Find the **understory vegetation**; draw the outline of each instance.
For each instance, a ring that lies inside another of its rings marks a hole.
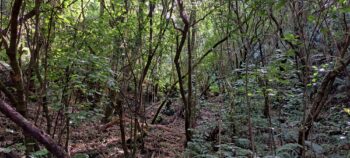
[[[300,157],[305,158],[350,158],[350,1],[344,0],[32,0],[0,0],[0,157],[9,158],[29,157],[34,158],[55,157],[59,158],[172,157],[215,158],[245,157],[288,158]]]

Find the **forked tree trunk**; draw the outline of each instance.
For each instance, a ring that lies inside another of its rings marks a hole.
[[[313,101],[311,109],[309,113],[306,118],[305,122],[303,124],[302,128],[300,128],[299,133],[298,143],[302,145],[303,141],[307,140],[310,133],[310,131],[313,126],[313,121],[317,119],[327,100],[330,92],[330,90],[335,80],[336,76],[346,68],[346,66],[350,64],[350,56],[338,64],[338,66],[331,71],[327,73],[322,82],[320,87],[317,92],[316,95],[315,99]]]
[[[344,37],[344,41],[342,42],[337,61],[333,70],[328,72],[325,76],[321,83],[320,87],[318,89],[314,99],[312,103],[312,106],[302,126],[299,130],[299,134],[298,143],[300,144],[304,144],[304,141],[307,140],[310,133],[310,131],[313,126],[313,121],[317,119],[327,100],[331,89],[336,78],[350,63],[350,55],[349,55],[345,57],[346,53],[350,44],[350,28],[346,30],[346,36]],[[303,152],[305,150],[302,150],[302,154]]]
[[[181,71],[180,62],[179,62],[181,54],[183,48],[189,31],[190,25],[190,23],[188,17],[185,12],[183,2],[182,0],[177,0],[177,3],[179,8],[180,16],[184,24],[184,25],[183,29],[176,29],[181,30],[181,37],[180,41],[177,46],[174,61],[178,78],[178,79],[180,90],[181,97],[184,105],[185,113],[185,124],[186,142],[187,142],[191,140],[191,136],[189,128],[190,128],[189,123],[190,116],[188,116],[188,101],[186,98],[184,87],[184,85]],[[191,75],[190,72],[189,75]]]

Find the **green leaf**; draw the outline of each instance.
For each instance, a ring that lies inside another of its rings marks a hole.
[[[295,35],[291,33],[286,33],[285,35],[284,33],[284,38],[283,39],[287,41],[294,43],[292,44],[297,44],[298,42],[298,36]]]
[[[233,148],[236,150],[236,155],[239,156],[243,156],[250,157],[254,154],[253,153],[252,151],[248,149],[245,149],[238,147]]]
[[[234,141],[236,145],[237,146],[241,148],[246,148],[246,149],[250,147],[250,141],[247,139],[243,138],[239,138]]]
[[[48,152],[49,153],[47,149],[43,149],[32,153],[30,157],[34,158],[38,158],[45,157],[47,154],[48,156]]]
[[[350,108],[345,108],[343,109],[344,111],[345,112],[350,116]]]
[[[10,148],[1,148],[0,146],[0,153],[9,153],[13,150]]]
[[[348,1],[346,0],[336,0],[338,1],[338,3],[344,4]]]
[[[86,154],[79,153],[77,154],[72,158],[88,158],[90,157]]]
[[[285,0],[281,0],[277,3],[276,8],[276,9],[280,9],[285,6],[285,5],[287,1]]]
[[[338,11],[341,13],[349,13],[350,11],[350,7],[348,6],[346,7],[340,8]]]
[[[302,147],[300,144],[294,143],[290,143],[286,144],[280,147],[275,151],[278,153],[282,153],[286,151],[291,151],[295,150],[299,148],[303,148]]]
[[[321,154],[325,152],[322,146],[319,145],[315,143],[309,141],[305,141],[305,145],[309,147],[311,150],[317,154]]]
[[[316,17],[312,15],[309,15],[307,18],[309,22],[311,22],[315,21]]]

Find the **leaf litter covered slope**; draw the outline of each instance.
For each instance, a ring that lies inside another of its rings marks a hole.
[[[84,120],[80,123],[71,125],[71,132],[68,150],[71,155],[83,154],[87,155],[91,158],[95,157],[98,158],[108,158],[123,157],[123,152],[121,144],[121,140],[119,126],[115,125],[102,132],[100,127],[104,124],[100,124],[100,117],[95,112],[90,113],[97,116],[90,119]],[[144,142],[145,152],[138,151],[137,157],[181,157],[184,150],[184,142],[185,138],[184,129],[184,120],[175,114],[171,116],[161,115],[162,119],[161,124],[153,125],[149,125]],[[20,145],[22,136],[20,131],[15,125],[0,113],[0,148],[4,149],[11,148],[19,154],[23,154],[24,151],[20,149],[15,145]],[[147,122],[151,122],[154,114],[152,111],[156,111],[159,105],[157,102],[148,108],[147,117]],[[36,106],[29,106],[30,116],[31,122],[35,122]],[[46,122],[44,118],[39,117],[36,124],[43,129],[45,129]],[[58,121],[55,137],[56,142],[62,127],[61,124],[62,122]],[[130,138],[130,129],[129,131],[130,122],[126,122],[127,132],[126,139]],[[57,114],[51,108],[50,113],[52,114],[51,118],[55,118]],[[65,134],[62,134],[60,143],[65,142]],[[173,104],[173,106],[181,106],[177,104]],[[80,111],[75,110],[77,114]]]
[[[73,129],[72,136],[72,143],[70,146],[70,152],[73,154],[82,153],[86,153],[91,156],[110,157],[123,157],[123,151],[121,146],[121,142],[119,126],[115,125],[111,127],[104,131],[101,130],[101,124],[97,121],[93,121],[91,122],[86,122],[82,124],[78,127]],[[184,149],[184,142],[185,138],[184,131],[184,121],[181,117],[180,119],[176,114],[172,116],[162,116],[162,124],[154,125],[149,125],[147,132],[147,136],[144,138],[145,146],[145,152],[138,152],[137,157],[181,157],[182,153]],[[154,113],[150,111],[156,111],[156,109],[159,105],[157,102],[147,109],[147,122],[151,122]],[[130,131],[128,128],[126,132],[126,139],[130,139]],[[126,127],[130,127],[130,122],[126,122]],[[180,105],[174,104],[175,107]]]

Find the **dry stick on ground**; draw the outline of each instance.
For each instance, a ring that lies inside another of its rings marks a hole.
[[[30,135],[39,142],[43,144],[47,149],[49,151],[54,155],[59,158],[69,158],[69,155],[65,152],[63,148],[56,143],[50,136],[40,129],[35,126],[25,118],[13,108],[8,104],[1,100],[0,101],[0,111],[6,116],[23,129],[23,131],[29,134]]]

